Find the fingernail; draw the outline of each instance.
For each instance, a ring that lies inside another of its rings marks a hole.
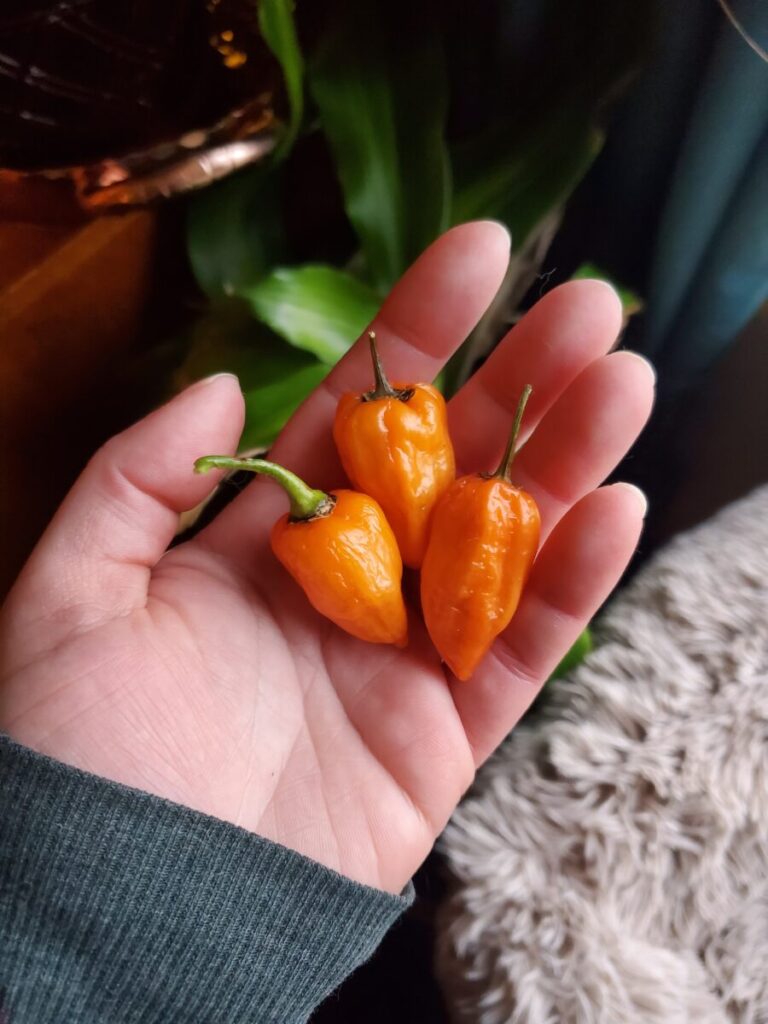
[[[239,384],[238,376],[230,372],[218,372],[200,380],[191,385],[191,389],[202,387],[224,378],[228,378]]]
[[[492,228],[502,237],[507,248],[511,248],[512,239],[509,228],[501,221],[490,218],[486,218],[475,222]]]
[[[644,518],[647,512],[648,502],[646,495],[640,488],[628,482],[619,482],[613,486],[621,488],[630,493],[637,504],[641,517]]]
[[[572,282],[566,282],[566,284],[582,285],[587,284],[593,289],[597,286],[610,295],[621,312],[622,308],[621,299],[614,285],[609,281],[600,277],[587,277],[585,278],[579,278]]]
[[[621,303],[621,300],[618,292],[615,286],[610,281],[600,277],[588,277],[581,280],[587,280],[591,283],[600,285],[609,292]]]
[[[656,370],[649,360],[637,352],[630,350],[622,350],[626,356],[630,356],[641,364],[650,376],[655,387],[657,377]]]

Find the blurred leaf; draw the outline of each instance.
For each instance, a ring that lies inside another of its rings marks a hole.
[[[190,261],[199,287],[211,297],[234,294],[257,281],[286,255],[278,177],[273,161],[250,167],[207,188],[194,196],[189,205],[187,240]],[[294,24],[292,0],[260,0],[258,7],[259,26],[263,36],[282,68],[290,110],[289,123],[274,155],[279,159],[292,147],[301,124],[304,106],[303,85],[304,64]]]
[[[456,187],[453,214],[454,223],[480,218],[492,217],[502,220],[511,230],[514,250],[519,250],[533,229],[553,211],[564,203],[598,154],[603,140],[602,133],[594,127],[590,119],[578,110],[564,113],[559,112],[524,139],[516,138],[510,126],[498,125],[481,137],[463,145],[457,150],[454,163]]]
[[[569,673],[578,665],[583,661],[593,648],[593,643],[590,630],[587,627],[580,635],[576,641],[552,673],[550,677],[550,680],[559,678]]]
[[[373,290],[348,274],[326,265],[307,265],[296,268],[279,268],[244,293],[256,316],[293,345],[312,353],[327,364],[334,364],[348,349],[374,317],[379,307],[379,298]]]
[[[268,446],[296,408],[328,373],[328,366],[317,361],[313,356],[290,345],[254,319],[245,303],[227,302],[215,307],[192,327],[188,353],[175,379],[176,389],[215,372],[226,371],[237,374],[246,400],[246,422],[239,448]]]
[[[366,3],[342,1],[335,10],[310,66],[309,83],[335,160],[348,215],[360,239],[374,285],[386,290],[413,260],[447,225],[450,201],[450,173],[444,131],[448,98],[448,87],[441,41],[421,24],[410,23],[419,16],[418,5],[411,5],[411,12],[381,0]]]
[[[246,169],[195,194],[189,204],[187,227],[188,254],[198,286],[210,297],[230,296],[259,280],[264,274],[285,257],[285,241],[283,231],[278,177],[273,166],[264,163]]]
[[[596,279],[604,281],[612,286],[619,296],[622,304],[625,324],[629,317],[643,310],[643,301],[634,291],[619,285],[607,274],[594,264],[588,262],[581,265],[572,275],[572,279]]]
[[[292,414],[329,372],[329,366],[315,361],[305,367],[267,385],[244,391],[246,410],[246,421],[240,444],[241,449],[269,447]]]
[[[445,389],[449,397],[454,394],[517,318],[521,301],[538,274],[561,220],[564,204],[596,156],[602,143],[602,134],[592,126],[589,118],[576,111],[556,114],[525,139],[516,138],[509,125],[501,124],[458,148],[455,158],[455,193],[453,217],[455,223],[480,218],[493,217],[506,223],[512,234],[512,254],[505,279],[491,305],[469,338],[451,358],[446,370]]]
[[[562,207],[554,207],[528,234],[521,246],[512,250],[504,280],[488,308],[470,335],[449,360],[445,368],[444,379],[444,395],[449,398],[453,396],[516,321],[520,314],[520,305],[526,293],[539,275],[542,265],[562,218]]]
[[[534,718],[546,707],[552,692],[549,684],[567,675],[577,667],[587,656],[594,647],[590,630],[588,626],[580,635],[567,653],[550,675],[526,714],[529,719]]]
[[[177,373],[176,385],[180,388],[213,373],[227,371],[237,375],[244,390],[269,383],[283,375],[304,367],[314,361],[311,356],[296,349],[254,319],[246,302],[237,298],[213,304],[203,316],[190,325],[187,338],[187,354]]]
[[[276,156],[280,157],[290,149],[294,142],[302,121],[304,105],[303,85],[304,63],[298,40],[293,16],[294,6],[293,0],[259,0],[258,7],[259,26],[266,43],[281,65],[290,107],[290,119],[285,133],[278,146]]]

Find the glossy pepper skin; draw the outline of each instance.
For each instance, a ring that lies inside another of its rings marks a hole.
[[[372,331],[369,335],[376,380],[375,390],[362,394],[346,394],[339,400],[333,430],[334,439],[345,471],[354,487],[376,499],[381,506],[394,532],[405,564],[413,568],[420,568],[426,550],[430,521],[435,505],[455,477],[454,451],[448,432],[446,404],[441,394],[429,384],[390,384],[383,373],[375,345],[375,336]]]
[[[515,612],[537,551],[540,531],[539,511],[532,496],[509,482],[507,475],[524,406],[530,392],[527,388],[520,403],[510,443],[498,471],[492,475],[475,474],[457,479],[435,508],[429,542],[421,573],[421,597],[424,619],[431,638],[441,657],[460,680],[469,679],[497,636],[508,626]]]
[[[315,609],[352,635],[372,643],[389,643],[404,647],[407,642],[407,615],[401,591],[402,563],[395,537],[378,503],[366,495],[348,490],[330,491],[335,500],[333,509],[329,514],[304,521],[292,521],[289,514],[278,520],[272,529],[271,544],[275,555],[302,588]]]
[[[196,472],[205,472],[211,468],[246,469],[272,476],[285,488],[291,500],[291,510],[274,524],[271,533],[271,544],[274,554],[303,590],[315,609],[351,635],[372,643],[389,643],[405,647],[408,638],[407,615],[401,591],[402,561],[394,534],[377,502],[366,495],[347,490],[332,491],[328,494],[310,488],[293,474],[268,460],[207,456],[195,462]]]

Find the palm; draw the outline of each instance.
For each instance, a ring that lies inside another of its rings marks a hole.
[[[79,669],[65,696],[35,704],[14,725],[33,746],[54,739],[60,755],[96,773],[158,793],[288,845],[352,877],[397,890],[422,858],[468,781],[473,763],[437,659],[423,643],[406,652],[366,645],[336,630],[309,609],[290,581],[283,580],[267,601],[257,588],[211,564],[213,557],[192,544],[166,554],[155,572],[146,609],[78,635],[13,677],[5,693],[41,686],[52,694],[60,680],[61,664],[76,663]],[[418,704],[419,751],[403,750],[395,721]],[[428,797],[407,769],[414,756],[430,782]]]
[[[516,330],[452,405],[459,461],[468,469],[486,468],[503,444],[508,416],[488,394],[493,380],[502,377],[510,408],[522,383],[531,378],[539,402],[527,424],[543,420],[517,467],[517,478],[538,497],[549,542],[544,546],[517,617],[470,685],[448,680],[414,613],[411,644],[405,652],[355,641],[318,616],[269,554],[267,531],[283,500],[267,483],[254,484],[196,539],[161,555],[172,516],[167,506],[188,507],[206,487],[186,469],[195,457],[215,448],[232,450],[242,413],[232,386],[196,389],[136,427],[117,477],[96,461],[90,475],[101,475],[113,533],[122,527],[114,506],[138,502],[156,553],[133,550],[105,560],[104,572],[85,573],[91,588],[84,598],[48,613],[34,607],[56,584],[55,558],[66,530],[55,522],[13,593],[4,619],[5,649],[0,725],[23,742],[72,764],[196,808],[287,845],[360,881],[397,892],[418,866],[482,760],[512,725],[624,566],[640,524],[630,493],[620,488],[592,492],[634,438],[650,405],[650,376],[637,358],[622,354],[601,358],[616,334],[616,303],[601,286],[584,284]],[[445,236],[408,274],[383,309],[378,334],[397,352],[398,338],[387,325],[430,318],[414,335],[435,329],[434,355],[401,346],[396,375],[424,379],[433,373],[482,312],[504,272],[496,227],[474,224]],[[273,454],[322,487],[340,483],[330,440],[331,400],[321,388],[286,429]],[[336,369],[333,388],[365,386],[364,351],[354,352]],[[87,506],[87,473],[58,518],[71,527]],[[474,255],[474,294],[447,288],[452,264],[465,273]],[[160,449],[158,476],[141,482],[139,451]],[[430,311],[430,298],[462,305],[438,315]],[[562,347],[530,344],[547,330]],[[199,416],[204,401],[220,403],[208,420]],[[550,439],[563,436],[556,452]]]

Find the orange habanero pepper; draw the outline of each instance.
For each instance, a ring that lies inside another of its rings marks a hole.
[[[441,657],[460,680],[468,680],[498,635],[507,627],[515,612],[537,550],[540,530],[539,510],[532,496],[510,484],[508,474],[523,413],[531,388],[527,385],[520,399],[508,445],[499,467],[494,474],[477,474],[461,477],[450,487],[436,507],[421,576],[421,596],[424,619],[431,638]]]
[[[376,347],[375,334],[371,331],[369,335],[375,378],[375,389],[362,394],[346,393],[339,401],[332,431],[344,469],[353,485],[379,502],[396,536],[404,563],[413,568],[420,567],[426,549],[430,519],[436,502],[455,478],[455,458],[448,431],[446,405],[440,392],[428,383],[390,385],[383,371]]]
[[[349,490],[336,490],[329,493],[312,489],[287,469],[265,460],[219,456],[206,456],[195,461],[195,471],[203,473],[213,468],[248,470],[270,476],[284,488],[290,498],[290,511],[275,523],[271,532],[271,544],[274,554],[304,591],[314,608],[345,631],[365,641],[405,646],[407,642],[407,615],[401,591],[402,563],[395,537],[379,505],[371,497]]]

